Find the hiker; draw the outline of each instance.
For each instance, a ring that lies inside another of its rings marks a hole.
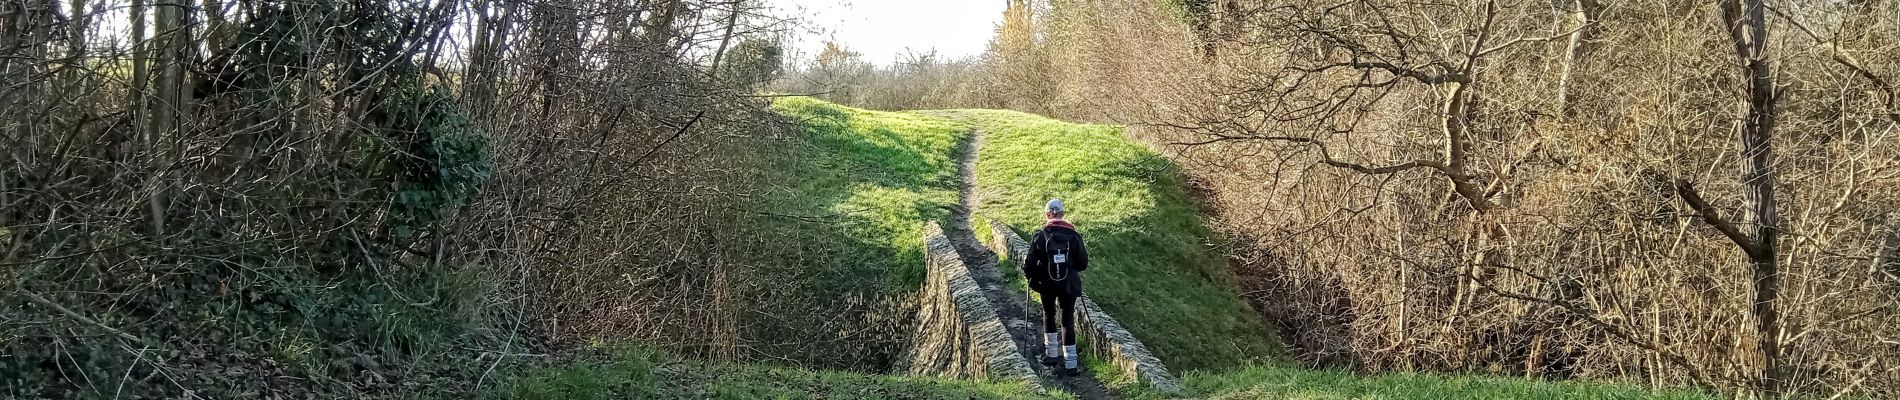
[[[1045,351],[1042,362],[1052,367],[1061,364],[1065,375],[1077,374],[1078,362],[1075,335],[1075,309],[1078,298],[1082,295],[1081,272],[1088,268],[1088,260],[1082,237],[1073,225],[1064,219],[1066,211],[1061,199],[1052,199],[1045,206],[1045,225],[1035,233],[1022,267],[1030,288],[1039,294],[1042,302]],[[1058,308],[1060,312],[1060,331],[1057,324]]]

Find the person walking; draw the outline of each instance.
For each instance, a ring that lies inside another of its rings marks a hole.
[[[1045,225],[1034,234],[1028,254],[1022,264],[1023,273],[1031,289],[1039,295],[1042,302],[1045,351],[1042,363],[1051,366],[1062,365],[1062,374],[1075,375],[1078,368],[1078,356],[1075,337],[1075,308],[1077,300],[1082,294],[1081,273],[1088,268],[1088,258],[1082,237],[1074,225],[1066,220],[1066,208],[1061,199],[1052,199],[1045,206]]]

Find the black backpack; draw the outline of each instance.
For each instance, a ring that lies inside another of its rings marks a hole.
[[[1075,241],[1079,235],[1050,233],[1045,235],[1045,249],[1048,259],[1046,276],[1053,282],[1061,282],[1065,280],[1073,273],[1072,261],[1072,255],[1075,248],[1079,247]]]

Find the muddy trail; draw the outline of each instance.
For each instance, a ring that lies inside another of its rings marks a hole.
[[[948,223],[943,224],[944,233],[955,247],[962,261],[972,269],[972,275],[996,309],[1021,353],[1037,371],[1047,386],[1066,390],[1081,399],[1111,399],[1114,395],[1095,376],[1094,372],[1084,368],[1077,376],[1066,376],[1056,373],[1057,368],[1039,363],[1043,349],[1041,322],[1043,318],[1039,302],[1034,304],[1012,273],[1006,278],[997,256],[977,238],[971,226],[971,214],[978,203],[975,170],[978,154],[983,142],[982,131],[975,131],[967,142],[959,165],[960,183],[960,204],[952,208]]]

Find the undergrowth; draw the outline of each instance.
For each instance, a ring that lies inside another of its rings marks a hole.
[[[13,291],[0,293],[0,397],[177,397],[338,396],[454,394],[484,371],[470,363],[500,339],[483,296],[496,288],[485,266],[426,255],[447,231],[441,227],[476,194],[498,165],[489,148],[491,136],[470,123],[441,86],[424,84],[411,65],[398,62],[386,79],[390,99],[372,108],[356,129],[339,133],[361,139],[321,155],[353,161],[288,173],[241,172],[248,182],[186,180],[166,205],[174,217],[160,220],[167,230],[150,229],[113,207],[147,200],[96,196],[83,207],[54,195],[61,191],[104,193],[115,181],[44,191],[19,202],[18,212],[46,215],[38,225],[16,225],[24,236],[1,235],[24,260],[0,275]],[[20,170],[0,170],[0,181]]]

